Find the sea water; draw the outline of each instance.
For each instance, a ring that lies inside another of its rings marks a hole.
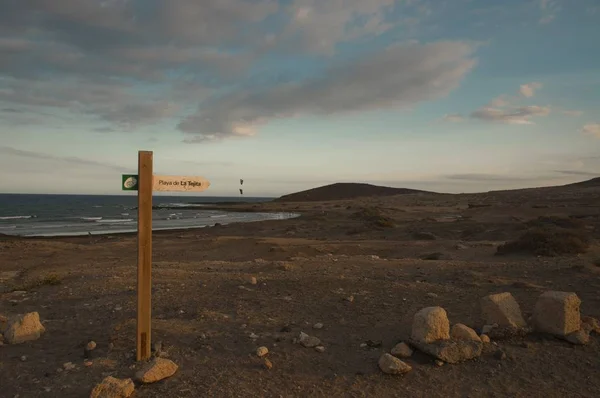
[[[0,234],[23,236],[72,236],[76,235],[133,232],[137,227],[137,197],[133,195],[129,196],[79,195],[39,195],[17,194],[0,194]],[[298,215],[291,213],[231,212],[216,210],[205,210],[201,208],[202,204],[232,202],[239,202],[240,198],[175,196],[154,196],[153,205],[158,208],[153,210],[153,230],[196,228],[221,224],[291,218]],[[262,202],[270,200],[270,198],[244,198],[244,202]]]

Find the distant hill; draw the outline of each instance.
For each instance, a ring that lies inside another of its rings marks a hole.
[[[596,177],[591,179],[575,183],[564,185],[566,187],[572,186],[583,187],[600,187],[600,177]]]
[[[361,197],[384,196],[388,196],[406,194],[425,193],[426,191],[402,188],[394,188],[361,183],[336,183],[324,186],[282,196],[274,201],[279,202],[294,202],[317,201],[327,201],[351,199]]]

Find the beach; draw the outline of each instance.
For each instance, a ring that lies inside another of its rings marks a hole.
[[[600,396],[600,336],[592,335],[588,344],[575,345],[551,336],[532,334],[492,340],[477,359],[441,366],[430,356],[417,351],[405,361],[414,369],[403,376],[384,374],[378,367],[379,357],[410,337],[414,314],[425,307],[443,306],[452,324],[462,323],[476,329],[483,326],[480,304],[482,296],[509,291],[520,305],[524,318],[529,319],[541,294],[547,291],[575,292],[581,300],[581,314],[600,318],[600,188],[596,185],[457,195],[422,193],[330,201],[292,202],[281,201],[215,206],[213,210],[244,214],[296,214],[300,217],[153,232],[152,297],[152,343],[160,342],[167,358],[180,365],[176,373],[164,381],[149,385],[136,385],[135,397],[390,397],[394,396],[461,397]],[[7,316],[37,311],[46,330],[39,339],[22,344],[0,346],[2,397],[84,397],[107,376],[129,378],[142,366],[135,361],[137,246],[135,234],[108,234],[87,236],[20,237],[7,235],[0,237],[0,315]],[[586,236],[587,247],[582,253],[564,254],[522,251],[498,256],[498,248],[524,234],[535,223],[565,224],[569,220],[568,228]],[[319,338],[322,352],[296,343],[301,332]],[[84,364],[83,347],[92,339],[97,345],[89,365]],[[272,368],[267,370],[255,350],[267,346]],[[64,364],[70,362],[76,366],[65,371]]]

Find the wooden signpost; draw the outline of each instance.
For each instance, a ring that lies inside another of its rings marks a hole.
[[[153,174],[153,151],[138,151],[138,175],[122,175],[122,190],[138,191],[138,267],[137,290],[137,361],[148,360],[151,354],[151,282],[152,248],[152,191],[202,192],[210,186],[210,182],[202,177],[168,176],[157,176]]]

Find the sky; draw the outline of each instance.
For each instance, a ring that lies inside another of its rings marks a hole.
[[[600,175],[600,2],[595,0],[231,0],[0,0],[0,193],[40,193],[121,194],[121,174],[136,173],[138,150],[154,151],[154,174],[206,177],[212,185],[202,196],[236,196],[242,177],[245,196],[276,196],[336,182],[357,182],[456,193],[555,185],[585,180]]]

